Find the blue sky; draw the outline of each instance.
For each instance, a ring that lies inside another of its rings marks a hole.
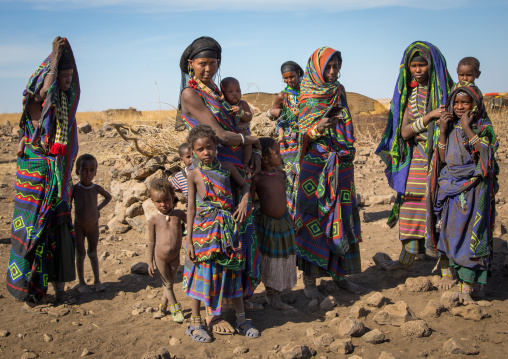
[[[480,60],[482,74],[477,84],[483,92],[508,91],[508,47],[506,19],[508,15],[508,1],[440,0],[232,0],[187,0],[183,1],[155,0],[0,0],[0,113],[21,112],[21,94],[31,74],[51,51],[51,43],[56,35],[69,38],[76,58],[82,91],[79,111],[100,111],[105,109],[134,107],[140,110],[158,109],[157,81],[161,102],[177,105],[180,83],[179,59],[186,46],[202,34],[213,37],[222,44],[223,54],[220,77],[233,76],[239,79],[244,93],[258,91],[278,93],[283,87],[280,71],[281,62],[295,60],[304,68],[311,53],[320,46],[330,46],[342,52],[343,64],[340,80],[348,91],[356,92],[375,98],[391,98],[397,77],[398,68],[404,49],[414,40],[426,40],[438,46],[446,58],[452,77],[456,78],[456,65],[463,56],[475,56]]]

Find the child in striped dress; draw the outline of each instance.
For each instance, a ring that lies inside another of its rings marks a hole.
[[[194,169],[188,172],[188,206],[187,223],[193,223],[193,228],[188,230],[187,241],[187,258],[183,284],[184,290],[191,299],[192,317],[186,332],[193,340],[206,343],[211,342],[211,337],[201,324],[200,307],[202,300],[207,308],[207,324],[215,334],[232,334],[235,330],[221,316],[223,298],[232,299],[236,312],[236,330],[249,338],[257,338],[261,334],[245,318],[241,272],[245,265],[245,258],[241,249],[239,229],[241,224],[247,217],[249,209],[249,186],[232,163],[219,161],[216,157],[218,141],[213,130],[208,125],[198,125],[191,130],[188,137],[188,142],[197,158]],[[233,208],[234,199],[231,189],[231,179],[242,189],[242,199],[235,211]]]
[[[282,158],[279,145],[274,138],[264,137],[259,139],[262,147],[261,172],[253,177],[251,187],[251,196],[257,195],[260,202],[260,207],[254,215],[256,232],[259,251],[261,255],[261,279],[266,288],[266,299],[269,304],[277,309],[286,310],[294,309],[290,305],[283,303],[281,299],[281,292],[286,289],[290,289],[296,285],[297,278],[296,271],[296,253],[294,224],[287,207],[285,191],[286,176],[284,171],[278,171],[277,167],[282,166]]]

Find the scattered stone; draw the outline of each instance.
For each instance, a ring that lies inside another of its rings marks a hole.
[[[173,337],[169,340],[169,344],[172,346],[174,346],[182,343],[182,341],[180,339]]]
[[[459,341],[452,338],[448,339],[443,345],[443,351],[450,354],[476,355],[479,354],[479,350],[471,344],[471,342],[465,339]]]
[[[144,312],[144,310],[140,309],[135,309],[131,311],[131,315],[136,316]]]
[[[141,166],[136,166],[133,171],[131,175],[131,179],[136,180],[144,180],[150,176],[154,173],[151,169]]]
[[[399,326],[408,321],[412,320],[413,316],[405,302],[400,301],[395,304],[386,306],[379,312],[373,318],[376,323],[380,325],[385,325],[390,324],[394,326]]]
[[[455,307],[451,311],[454,316],[460,316],[468,320],[473,320],[477,321],[490,317],[490,315],[484,311],[481,307],[475,304],[470,304],[466,306]]]
[[[155,351],[151,351],[144,353],[141,359],[172,359],[170,354],[168,350],[165,348],[160,348],[159,350]]]
[[[306,331],[307,337],[314,337],[319,331],[314,328],[308,328]]]
[[[313,341],[316,346],[323,347],[328,347],[335,339],[330,333],[326,333],[314,338],[314,341]]]
[[[444,306],[439,302],[436,300],[430,300],[424,310],[420,313],[420,317],[425,318],[438,318],[441,314],[443,312],[446,310]]]
[[[99,260],[102,261],[106,260],[106,258],[110,256],[110,253],[107,251],[104,252],[100,255]]]
[[[362,305],[356,305],[352,307],[350,311],[350,315],[356,318],[360,318],[367,317],[369,313],[370,315],[371,310],[370,309],[365,307]]]
[[[121,201],[123,198],[123,192],[127,184],[126,183],[122,183],[116,180],[111,180],[110,187],[110,192],[114,200]]]
[[[408,291],[413,292],[425,292],[429,291],[433,289],[433,286],[431,282],[428,278],[424,277],[417,277],[415,278],[408,278],[405,283],[405,287]]]
[[[133,204],[125,210],[125,216],[128,218],[132,218],[143,215],[144,213],[142,205],[142,203],[138,202],[137,202]]]
[[[78,124],[78,132],[86,134],[91,132],[92,131],[92,127],[91,126],[88,122],[83,122],[85,123]]]
[[[399,359],[391,353],[390,353],[383,351],[378,358],[379,359]]]
[[[432,331],[428,326],[428,324],[423,320],[413,320],[415,321],[410,321],[405,323],[400,326],[402,332],[404,336],[413,337],[427,337],[431,335]]]
[[[146,308],[145,311],[147,313],[152,313],[154,312],[154,308],[150,306]]]
[[[107,226],[110,233],[115,234],[121,234],[125,233],[131,228],[128,224],[124,224],[118,221],[116,217],[114,217],[108,222]]]
[[[322,301],[319,305],[321,309],[325,310],[329,310],[334,307],[338,304],[336,300],[333,296],[330,295],[325,298]]]
[[[366,301],[366,304],[369,306],[381,308],[384,304],[389,304],[390,300],[382,295],[383,294],[379,292],[375,292],[369,296]]]
[[[475,303],[481,307],[491,307],[493,304],[492,303],[485,300],[480,300]]]
[[[139,217],[130,218],[126,217],[126,220],[130,227],[140,233],[145,233],[147,230],[147,223],[144,217],[142,216],[137,216]]]
[[[308,359],[312,358],[313,355],[311,351],[308,346],[303,345],[291,346],[291,343],[287,345],[283,347],[282,347],[280,352],[282,355],[284,359]]]
[[[84,316],[87,314],[85,310],[82,308],[78,308],[74,311],[78,314],[80,314]]]
[[[395,202],[395,196],[393,195],[378,195],[374,196],[370,196],[366,202],[367,205],[375,205],[386,204],[390,204]]]
[[[338,288],[337,284],[332,280],[322,280],[321,283],[322,287],[323,285],[325,289],[327,292],[333,292],[337,290]]]
[[[327,318],[331,319],[335,318],[339,316],[339,312],[338,314],[337,310],[329,310],[331,311],[327,311],[325,315]]]
[[[440,303],[446,308],[449,309],[456,307],[459,305],[459,293],[457,292],[453,292],[447,291],[442,294],[442,295],[440,299]]]
[[[46,342],[51,342],[53,339],[52,335],[48,334],[44,334],[43,336],[43,340]]]
[[[390,256],[388,254],[380,252],[378,252],[373,256],[373,260],[375,264],[378,269],[384,269],[384,263],[389,262],[392,260]]]
[[[431,279],[429,279],[434,287],[437,287],[439,283],[442,278],[440,275],[434,275],[429,278]]]
[[[365,332],[365,327],[363,323],[359,320],[355,318],[351,317],[348,317],[339,324],[338,331],[339,335],[344,336],[358,337],[362,336]]]
[[[347,358],[350,359],[361,359],[363,358],[357,355],[353,355],[353,356]]]
[[[144,184],[142,183],[131,181],[126,187],[123,193],[123,203],[126,208],[130,206],[136,202],[147,200],[148,190]]]
[[[143,210],[147,223],[153,216],[157,215],[158,211],[153,203],[154,202],[150,199],[148,199],[144,201],[142,205]]]
[[[330,351],[341,354],[349,354],[353,352],[354,348],[352,344],[351,338],[344,338],[346,339],[342,339],[336,340],[330,344],[329,349]]]
[[[366,333],[361,337],[365,342],[373,344],[379,344],[385,341],[385,334],[381,331],[378,329],[374,329]]]
[[[92,354],[92,353],[88,348],[84,348],[83,352],[81,353],[81,357],[84,357]]]
[[[241,347],[237,347],[233,350],[233,354],[237,355],[244,354],[248,352],[249,352],[249,348],[247,347],[243,347],[239,346]]]
[[[0,337],[6,337],[10,335],[10,332],[7,330],[0,330]]]
[[[143,262],[139,262],[131,266],[131,273],[133,274],[148,275],[148,264]]]
[[[149,305],[149,304],[144,301],[138,301],[133,305],[133,309],[141,309],[143,311],[150,306]]]
[[[78,322],[73,321],[71,324],[74,326],[81,326],[82,324]]]
[[[126,257],[132,258],[133,257],[138,256],[138,253],[136,251],[130,250],[125,250],[124,252]]]
[[[36,353],[31,351],[26,351],[22,354],[21,359],[35,359],[39,357],[40,356]]]
[[[70,310],[67,308],[60,306],[58,307],[52,307],[52,308],[48,310],[47,314],[55,317],[58,318],[62,317],[68,314],[69,314]]]

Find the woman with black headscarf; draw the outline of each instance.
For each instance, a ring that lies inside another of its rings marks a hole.
[[[182,89],[180,99],[182,116],[189,129],[199,124],[209,125],[214,131],[218,138],[219,143],[217,157],[221,161],[232,162],[245,177],[245,172],[243,161],[242,145],[253,145],[253,154],[250,165],[254,174],[259,171],[261,162],[261,154],[259,141],[257,137],[238,133],[234,119],[234,113],[229,113],[222,93],[213,79],[219,68],[221,60],[221,45],[211,37],[200,37],[192,42],[185,50],[180,61],[180,68],[182,72]],[[250,298],[259,283],[260,275],[260,262],[253,222],[252,211],[240,227],[241,245],[246,261],[245,268],[242,273],[243,298]],[[231,334],[233,328],[218,315],[209,316],[209,323],[215,333],[222,334]],[[251,302],[245,302],[246,309],[261,309]],[[239,188],[234,189],[236,205],[241,198]]]

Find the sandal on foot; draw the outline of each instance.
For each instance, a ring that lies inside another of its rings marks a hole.
[[[186,331],[186,334],[190,336],[193,340],[204,343],[209,343],[213,340],[205,329],[203,325],[199,324],[201,325],[194,326],[191,324],[189,324]]]
[[[181,310],[181,304],[179,303],[175,303],[175,304],[170,306],[171,315],[172,315],[174,322],[181,323],[183,323],[185,319]]]
[[[207,322],[208,326],[211,331],[215,334],[224,335],[233,335],[235,331],[235,330],[231,325],[230,323],[225,320],[224,320],[222,316],[213,316],[213,317],[208,323],[208,319]],[[215,327],[222,325],[223,327],[228,329],[228,331],[220,331]]]
[[[56,295],[56,301],[60,304],[66,304],[71,305],[77,302],[77,299],[73,296],[69,294],[64,291],[60,292],[57,292]]]
[[[248,338],[254,339],[260,337],[260,331],[255,328],[251,325],[250,320],[245,320],[244,322],[240,323],[236,322],[236,330],[237,330],[239,334],[243,335]]]

